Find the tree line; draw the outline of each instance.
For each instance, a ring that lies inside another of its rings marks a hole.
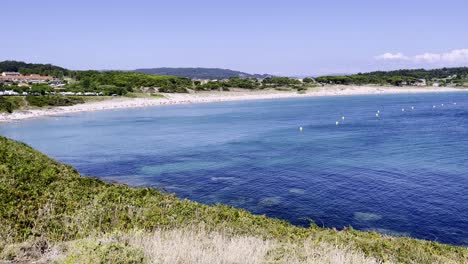
[[[409,85],[413,85],[424,81],[428,82],[432,80],[449,79],[454,83],[464,83],[468,77],[468,67],[458,67],[456,68],[445,68],[428,70],[422,69],[405,70],[385,71],[377,71],[366,73],[360,73],[352,75],[324,76],[316,78],[317,82],[325,84],[337,84],[348,85],[352,84],[359,85],[371,84],[400,86],[405,84]]]
[[[159,89],[159,92],[188,92],[187,88],[192,88],[192,81],[187,78],[168,76],[161,76],[130,72],[114,71],[101,72],[99,71],[77,71],[75,77],[76,81],[67,85],[67,89],[71,91],[88,92],[103,92],[107,94],[115,94],[122,95],[133,91],[142,87],[155,87]]]

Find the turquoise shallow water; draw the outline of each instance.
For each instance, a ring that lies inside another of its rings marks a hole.
[[[0,134],[23,141],[61,161],[75,166],[81,173],[138,186],[155,186],[183,197],[209,204],[219,202],[247,209],[253,212],[283,219],[299,225],[308,225],[311,220],[321,226],[342,228],[349,225],[362,230],[373,230],[394,235],[403,235],[461,245],[468,245],[468,93],[447,93],[442,94],[330,97],[186,105],[85,113],[23,121],[18,123],[0,124]],[[380,109],[379,119],[375,114]],[[336,127],[336,120],[342,123]]]

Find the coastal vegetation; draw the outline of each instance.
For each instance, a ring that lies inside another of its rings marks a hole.
[[[244,210],[218,204],[211,206],[180,199],[173,195],[150,188],[133,188],[125,185],[108,183],[95,178],[81,176],[74,168],[53,160],[22,143],[0,136],[0,259],[27,262],[37,261],[46,258],[44,262],[81,263],[169,263],[175,259],[189,263],[196,256],[203,260],[217,259],[229,263],[310,263],[317,259],[326,261],[334,257],[340,260],[333,263],[466,263],[468,259],[468,248],[402,237],[390,237],[372,232],[361,232],[348,227],[341,230],[321,228],[312,223],[309,228],[297,227],[283,221],[252,214]]]
[[[287,91],[292,90],[289,88],[300,90],[304,90],[308,87],[314,86],[314,82],[312,78],[307,78],[302,82],[297,79],[285,77],[268,77],[260,81],[260,80],[252,78],[244,78],[234,77],[226,80],[218,81],[210,81],[202,85],[200,82],[195,82],[196,90],[229,90],[229,88],[257,89],[274,88],[280,90],[284,88],[288,88]]]
[[[84,99],[82,97],[74,96],[26,96],[25,98],[27,102],[30,106],[40,107],[51,106],[69,106],[77,104],[85,103]]]
[[[299,86],[303,83],[298,80],[290,78],[284,77],[268,77],[270,78],[265,78],[262,82],[263,85],[269,87],[267,86],[278,87]]]
[[[378,71],[366,73],[360,73],[351,75],[324,76],[316,78],[317,82],[325,84],[352,85],[363,85],[367,84],[399,86],[406,85],[419,85],[423,86],[436,84],[439,86],[445,86],[449,85],[456,86],[463,86],[468,84],[468,67],[460,67],[456,68],[447,68],[428,70],[422,69],[387,71]]]
[[[24,99],[21,97],[6,97],[0,96],[0,113],[11,113],[15,110],[22,108],[25,104]]]
[[[26,110],[35,108],[50,107],[64,106],[68,106],[85,103],[89,101],[96,101],[91,97],[72,96],[52,95],[48,95],[44,96],[0,96],[0,113],[11,113],[16,110]],[[104,99],[105,97],[101,97]]]
[[[236,88],[253,89],[258,88],[262,85],[261,84],[257,79],[245,78],[234,77],[226,80],[220,81],[210,81],[204,84],[201,84],[198,82],[195,83],[196,90],[200,91],[201,90],[209,91],[210,90],[222,90],[226,91],[230,88]]]
[[[94,71],[80,71],[75,73],[76,82],[66,87],[70,90],[77,90],[85,92],[98,91],[107,94],[115,94],[122,95],[126,93],[142,87],[153,87],[158,88],[160,92],[187,92],[187,88],[192,87],[192,80],[185,78],[170,76],[160,76],[138,73],[115,71],[108,71],[104,72]]]

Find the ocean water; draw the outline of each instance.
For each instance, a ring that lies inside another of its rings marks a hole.
[[[125,183],[134,186],[155,186],[182,197],[209,204],[222,203],[306,226],[312,221],[320,226],[341,228],[350,225],[359,230],[372,230],[398,236],[407,236],[460,245],[468,245],[468,93],[332,97],[253,101],[171,106],[84,113],[38,119],[0,125],[0,134],[25,142],[58,160],[75,166],[82,174]]]

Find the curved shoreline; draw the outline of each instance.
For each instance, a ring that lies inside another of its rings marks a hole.
[[[46,109],[37,109],[18,111],[8,114],[0,114],[0,122],[16,121],[33,118],[50,116],[73,113],[132,108],[186,104],[193,104],[219,102],[254,100],[274,99],[297,98],[327,96],[377,95],[390,94],[438,93],[447,92],[459,92],[468,91],[464,89],[450,88],[433,88],[429,87],[419,88],[412,88],[406,87],[402,88],[392,87],[364,86],[333,86],[310,89],[305,93],[301,94],[294,91],[260,90],[251,91],[239,89],[233,91],[223,92],[201,92],[186,94],[163,94],[165,98],[116,98],[104,101],[92,102],[70,106],[57,107]]]

